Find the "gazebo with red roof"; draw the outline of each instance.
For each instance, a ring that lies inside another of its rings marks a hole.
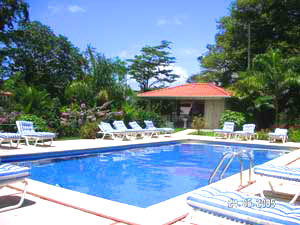
[[[185,127],[190,125],[192,120],[193,116],[203,116],[206,122],[207,128],[213,129],[218,127],[219,120],[221,115],[224,110],[225,106],[225,99],[231,97],[230,93],[222,88],[215,85],[211,83],[190,83],[187,84],[150,91],[138,94],[139,97],[146,99],[156,99],[165,100],[176,101],[178,110],[170,115],[170,120],[174,123],[179,124],[184,122]]]

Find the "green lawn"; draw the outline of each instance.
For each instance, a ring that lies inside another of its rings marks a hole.
[[[174,133],[179,132],[185,130],[185,128],[175,128],[174,131]]]
[[[77,136],[73,137],[59,137],[55,140],[59,141],[72,140],[76,140],[80,139],[80,136]]]
[[[190,135],[194,135],[207,136],[215,136],[213,131],[200,131],[202,130],[198,131],[200,132],[196,131],[188,134]]]

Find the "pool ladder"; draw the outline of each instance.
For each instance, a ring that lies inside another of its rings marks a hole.
[[[240,162],[240,186],[242,186],[243,172],[243,157],[242,159],[243,154],[246,154],[248,156],[249,162],[249,178],[248,183],[251,183],[251,170],[253,166],[253,159],[249,150],[241,150],[239,151],[231,150],[223,154],[223,156],[220,160],[218,164],[211,175],[209,179],[208,184],[211,184],[218,171],[222,165],[224,163],[225,159],[229,157],[229,159],[225,165],[225,166],[219,177],[220,180],[223,179],[225,173],[228,168],[232,162],[235,157],[238,157]]]

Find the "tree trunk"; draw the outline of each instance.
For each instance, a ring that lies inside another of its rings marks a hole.
[[[275,97],[274,102],[275,116],[275,124],[277,128],[279,124],[278,125],[279,121],[279,114],[278,110],[279,112],[278,105],[278,99],[279,98]]]

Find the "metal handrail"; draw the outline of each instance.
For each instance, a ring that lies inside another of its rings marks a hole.
[[[249,178],[248,182],[250,185],[251,181],[251,172],[253,165],[253,159],[249,151],[240,150],[239,152],[234,151],[226,152],[222,157],[211,175],[209,179],[208,184],[211,184],[213,179],[216,175],[218,171],[224,162],[227,156],[229,156],[230,157],[222,171],[219,177],[219,179],[223,179],[225,173],[228,168],[232,162],[235,156],[236,158],[236,155],[239,159],[240,163],[240,186],[242,186],[243,172],[243,161],[242,156],[245,152],[249,159]]]
[[[211,175],[209,179],[208,184],[211,184],[212,182],[212,180],[215,176],[217,172],[223,163],[227,155],[231,155],[232,158],[233,152],[227,152],[227,154],[226,152],[220,160],[218,164]]]
[[[232,154],[232,155],[225,166],[222,172],[219,177],[219,179],[223,179],[225,173],[229,166],[233,160],[235,156],[235,154]]]

